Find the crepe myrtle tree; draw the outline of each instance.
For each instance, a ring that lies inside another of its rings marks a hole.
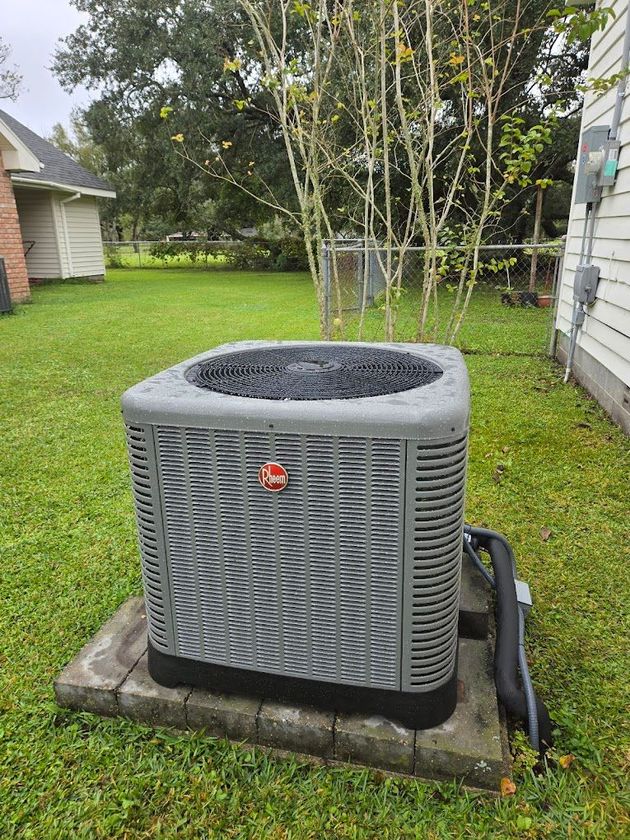
[[[320,0],[239,0],[251,23],[254,38],[246,50],[224,57],[224,72],[246,78],[257,97],[233,100],[238,112],[264,107],[284,148],[297,202],[291,205],[278,199],[271,185],[260,182],[254,152],[245,172],[229,165],[230,139],[214,144],[208,160],[194,162],[214,177],[239,187],[300,227],[319,302],[322,332],[329,338],[331,318],[326,318],[323,249],[327,242],[336,333],[343,338],[343,321],[335,233],[350,230],[374,254],[385,279],[383,338],[395,339],[397,311],[404,292],[403,275],[406,253],[413,245],[423,245],[422,292],[417,304],[417,338],[454,341],[462,325],[475,284],[484,268],[479,251],[485,237],[500,230],[502,209],[509,194],[530,188],[537,158],[550,143],[557,110],[550,108],[537,124],[529,124],[522,115],[531,72],[519,72],[524,54],[543,39],[553,20],[565,42],[574,34],[570,26],[603,25],[581,11],[550,12],[549,3],[517,0]],[[437,334],[438,285],[446,284],[452,293],[442,335]],[[365,259],[359,337],[368,303],[369,261]],[[187,156],[186,139],[181,132],[171,136],[181,155]],[[447,251],[440,244],[455,234],[460,248]]]

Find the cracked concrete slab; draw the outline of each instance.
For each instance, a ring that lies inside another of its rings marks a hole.
[[[145,652],[117,691],[118,706],[120,714],[136,721],[158,726],[169,726],[179,729],[186,729],[186,719],[185,702],[191,693],[191,688],[186,686],[171,688],[167,688],[156,683],[151,677],[148,670],[148,657]]]
[[[452,716],[440,726],[416,732],[415,745],[415,774],[423,777],[449,779],[455,777],[464,778],[467,783],[474,786],[497,788],[500,780],[508,771],[503,749],[503,735],[493,678],[493,657],[490,643],[486,640],[459,639],[458,673],[460,692],[457,706]]]
[[[283,703],[265,700],[262,705],[258,715],[258,743],[295,752],[301,752],[327,758],[334,758],[334,741],[333,734],[336,714],[305,706],[289,706]]]
[[[146,616],[143,597],[133,597],[124,602],[116,612],[81,650],[72,662],[67,665],[54,683],[55,696],[59,706],[110,716],[118,715],[116,690],[123,682],[147,648]]]
[[[255,744],[257,736],[257,717],[262,701],[257,698],[220,694],[195,687],[186,702],[186,715],[188,727],[195,730],[205,730],[207,734]]]
[[[412,774],[413,768],[415,731],[380,716],[338,714],[335,726],[335,756],[342,761],[357,763],[405,774]]]
[[[166,688],[154,683],[147,670],[146,618],[142,598],[129,598],[54,682],[57,701],[61,706],[109,715],[123,715],[144,724],[203,730],[211,735],[264,746],[284,755],[289,750],[317,761],[350,762],[423,778],[458,779],[474,786],[497,791],[500,778],[508,772],[505,728],[499,714],[492,672],[492,649],[488,639],[460,638],[459,676],[460,698],[454,715],[438,728],[415,732],[376,715],[353,715],[287,705],[258,696],[235,696],[189,687]],[[489,591],[476,581],[477,573],[464,566],[461,611],[478,618],[468,625],[471,636],[482,631],[489,609]]]

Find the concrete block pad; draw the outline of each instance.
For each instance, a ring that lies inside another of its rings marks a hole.
[[[280,749],[311,754],[326,758],[332,758],[334,753],[334,740],[333,735],[335,716],[333,712],[328,712],[305,706],[291,706],[271,701],[264,701],[258,715],[258,743]]]
[[[186,717],[188,728],[196,730],[204,730],[210,735],[251,743],[256,743],[257,734],[256,719],[261,703],[260,699],[256,698],[214,693],[195,687],[186,702]]]
[[[117,611],[82,649],[72,662],[67,665],[55,682],[54,687],[57,703],[63,707],[88,711],[112,717],[118,713],[116,691],[126,678],[147,647],[146,620],[143,598],[133,597],[124,602]]]
[[[503,751],[503,741],[493,677],[493,663],[492,650],[488,641],[465,639],[460,639],[459,646],[458,671],[460,695],[456,709],[452,716],[440,726],[430,729],[417,731],[415,745],[415,774],[426,778],[451,779],[455,777],[464,779],[467,784],[490,789],[498,789],[501,777],[507,774],[508,766]]]
[[[200,729],[238,741],[257,742],[280,752],[289,751],[326,760],[332,758],[426,778],[459,779],[472,786],[496,790],[509,765],[505,727],[498,710],[493,675],[491,640],[460,638],[458,674],[460,694],[458,705],[450,719],[440,726],[416,733],[382,717],[344,714],[335,718],[334,713],[262,700],[257,696],[237,697],[187,687],[165,688],[155,683],[148,673],[146,647],[146,624],[143,600],[129,599],[64,670],[54,685],[59,705],[110,715],[121,714],[145,724]],[[474,598],[464,601],[477,616],[487,593],[478,590]]]
[[[145,652],[117,691],[119,713],[133,720],[151,725],[168,726],[180,729],[186,729],[186,719],[185,702],[191,692],[189,687],[166,688],[154,682],[148,671],[148,658]]]
[[[485,639],[488,635],[490,627],[491,606],[491,590],[468,556],[465,552],[462,556],[462,570],[458,635],[468,638]]]
[[[413,772],[414,754],[414,731],[380,716],[372,716],[339,714],[337,718],[335,729],[335,755],[338,760],[354,762],[396,772],[409,774]]]

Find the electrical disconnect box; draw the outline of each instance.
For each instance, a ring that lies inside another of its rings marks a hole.
[[[602,167],[599,174],[598,184],[601,186],[612,186],[615,182],[617,174],[619,153],[621,144],[619,140],[608,140],[602,149],[603,155]]]
[[[587,305],[592,304],[595,300],[600,271],[598,266],[590,264],[586,265],[578,264],[574,280],[574,297],[577,302]]]
[[[616,174],[616,163],[619,147],[618,141],[608,141],[609,126],[594,126],[585,130],[582,136],[579,153],[576,181],[575,204],[596,202],[600,200],[602,186],[613,184]]]

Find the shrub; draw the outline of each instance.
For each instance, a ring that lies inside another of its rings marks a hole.
[[[243,241],[231,243],[231,248],[220,251],[225,258],[226,264],[240,270],[270,270],[274,268],[272,255],[268,243],[257,240],[247,240]]]
[[[280,251],[275,260],[275,268],[279,271],[307,271],[309,268],[306,250],[304,242],[301,238],[290,237],[286,237],[278,241]]]
[[[293,271],[308,270],[308,262],[303,241],[294,237],[285,237],[277,240],[270,240],[255,238],[229,242],[213,241],[209,242],[203,241],[156,242],[151,245],[150,255],[166,264],[171,261],[185,260],[192,263],[207,262],[210,256],[223,256],[225,265],[240,270],[273,271]]]
[[[124,265],[119,249],[113,245],[105,246],[104,253],[106,267],[113,269],[122,268]]]

